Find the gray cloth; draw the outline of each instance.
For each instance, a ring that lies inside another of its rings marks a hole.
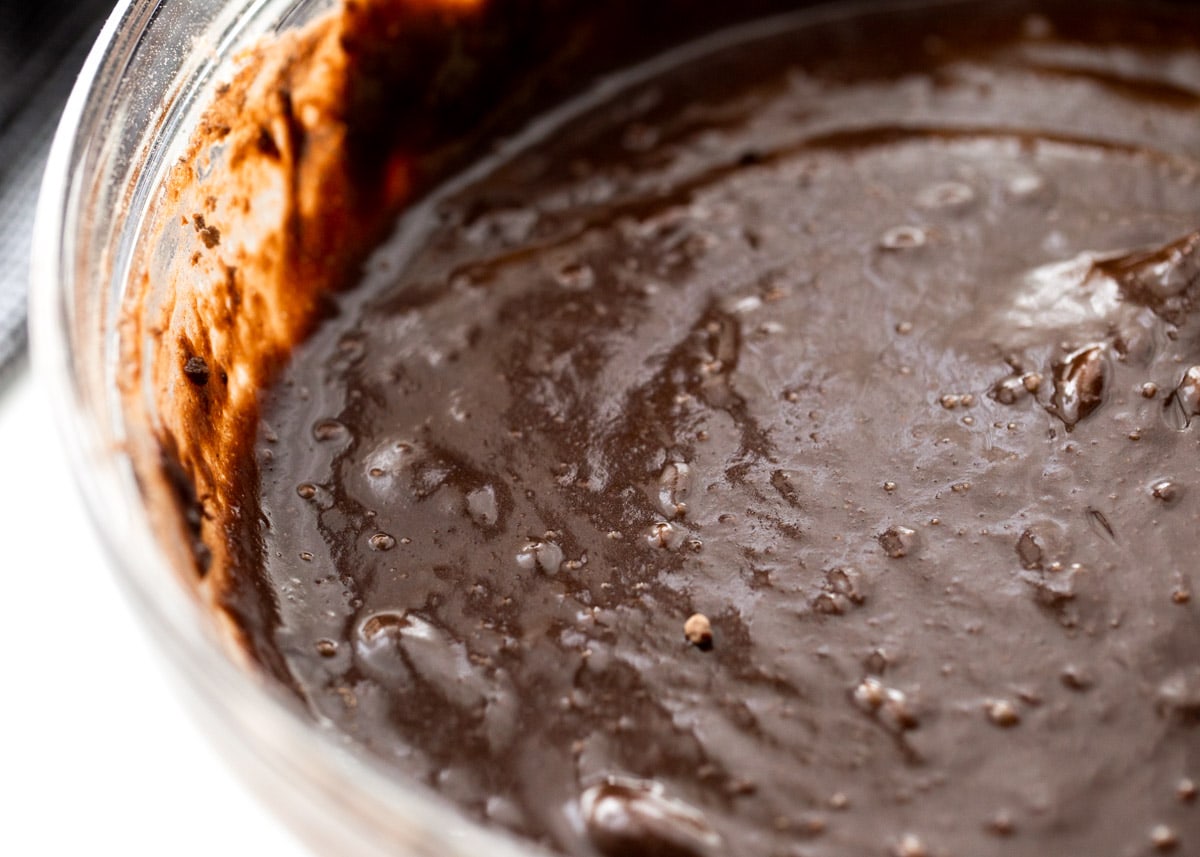
[[[50,143],[63,106],[91,44],[111,4],[111,0],[80,0],[67,4],[51,0],[36,5],[0,3],[0,161],[0,379],[9,370],[25,349],[27,297],[32,229],[38,191]]]

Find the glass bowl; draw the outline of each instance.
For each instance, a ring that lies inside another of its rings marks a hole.
[[[320,728],[294,698],[238,660],[210,604],[180,570],[186,549],[159,530],[129,452],[133,445],[120,384],[122,302],[135,267],[139,241],[168,171],[175,165],[216,86],[230,75],[240,53],[270,34],[306,23],[330,8],[335,0],[123,0],[114,12],[86,64],[66,110],[49,161],[35,228],[31,306],[31,333],[38,381],[47,389],[84,498],[122,584],[160,652],[165,654],[180,694],[240,774],[317,851],[330,854],[423,857],[503,857],[546,853],[534,845],[484,827],[416,781],[399,779],[330,731]],[[952,7],[968,0],[901,0],[895,7],[932,3]],[[857,1],[836,4],[839,10],[872,5]]]
[[[167,540],[157,535],[128,452],[129,435],[118,388],[120,311],[139,232],[167,168],[175,160],[207,99],[243,49],[274,31],[300,25],[332,6],[331,0],[123,0],[112,14],[88,59],[66,109],[50,157],[40,201],[33,252],[31,331],[37,380],[48,389],[74,474],[121,584],[167,662],[178,690],[205,730],[248,783],[315,851],[332,854],[430,857],[530,855],[540,849],[482,827],[419,783],[400,781],[314,723],[296,701],[235,660],[210,607],[179,571]]]

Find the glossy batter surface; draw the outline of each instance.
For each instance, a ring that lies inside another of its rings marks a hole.
[[[267,630],[315,715],[397,769],[426,781],[473,813],[572,856],[647,857],[846,855],[1128,855],[1200,848],[1200,808],[1192,806],[1200,771],[1200,629],[1195,561],[1200,502],[1200,321],[1192,311],[1200,272],[1200,56],[1177,32],[1157,36],[1121,18],[1110,29],[1060,16],[1011,16],[980,35],[971,15],[928,13],[761,27],[634,74],[413,211],[265,397],[257,447],[270,582],[278,596],[278,625]]]

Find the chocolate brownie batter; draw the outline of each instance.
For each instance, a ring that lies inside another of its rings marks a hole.
[[[844,5],[727,33],[620,75],[549,116],[410,210],[264,397],[256,447],[266,548],[263,575],[277,596],[275,624],[261,628],[316,718],[404,774],[422,779],[478,817],[578,857],[798,857],[802,855],[1131,855],[1200,849],[1200,579],[1195,564],[1200,505],[1200,129],[1200,14],[1072,3],[978,19],[961,5],[854,14]]]

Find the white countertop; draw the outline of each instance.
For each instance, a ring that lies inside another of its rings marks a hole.
[[[308,852],[232,774],[174,696],[161,662],[128,608],[78,498],[46,402],[24,366],[12,383],[0,385],[0,534],[3,538],[1,604],[4,612],[3,679],[0,688],[0,855],[31,855],[250,855],[298,857]]]

